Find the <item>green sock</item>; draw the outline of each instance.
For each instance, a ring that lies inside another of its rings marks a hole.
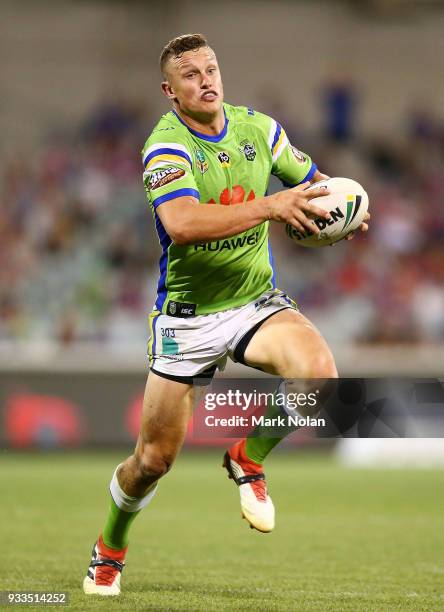
[[[125,548],[128,544],[128,535],[131,524],[140,511],[132,512],[128,512],[121,510],[111,497],[111,503],[110,508],[102,536],[104,543],[111,548],[119,550]]]
[[[283,438],[260,437],[256,437],[250,438],[249,436],[246,440],[245,451],[248,457],[258,464],[262,464],[266,457],[271,451]]]
[[[258,425],[246,439],[245,451],[248,457],[257,463],[262,464],[266,457],[277,444],[287,436],[298,428],[290,426],[284,428],[281,426],[276,427],[263,425]],[[270,404],[267,408],[265,416],[267,419],[274,418],[285,415],[282,407],[275,404]]]

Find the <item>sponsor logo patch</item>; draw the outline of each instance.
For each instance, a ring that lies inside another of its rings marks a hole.
[[[183,353],[171,354],[163,353],[162,355],[161,353],[161,358],[173,361],[183,361],[184,357]]]
[[[230,165],[230,158],[228,154],[225,152],[223,151],[218,154],[218,158],[220,162],[223,167],[229,167]]]
[[[192,303],[182,303],[170,300],[168,303],[166,312],[168,315],[182,318],[186,318],[195,316],[196,309],[197,305]]]
[[[159,170],[152,173],[149,179],[149,184],[150,190],[154,190],[164,186],[167,184],[179,179],[185,176],[185,170],[175,167],[171,167],[163,170]]]
[[[259,232],[255,231],[254,233],[247,235],[243,235],[224,240],[220,240],[213,242],[205,243],[201,243],[194,245],[194,251],[196,252],[200,251],[213,252],[222,252],[226,250],[236,250],[242,248],[247,248],[258,244],[259,240]]]
[[[303,164],[307,161],[307,159],[305,155],[295,147],[292,145],[291,144],[291,149],[295,158],[298,163],[302,165]]]

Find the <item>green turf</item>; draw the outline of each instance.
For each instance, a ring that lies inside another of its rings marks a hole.
[[[166,477],[152,506],[142,512],[134,524],[123,582],[123,595],[114,599],[86,598],[80,589],[95,536],[103,523],[108,500],[107,483],[120,457],[116,454],[62,455],[19,455],[3,452],[0,456],[0,525],[1,557],[0,590],[69,590],[72,608],[83,610],[304,610],[329,611],[444,610],[444,475],[442,471],[351,470],[339,467],[329,458],[308,457],[298,454],[275,454],[269,461],[267,470],[277,511],[277,529],[267,536],[249,529],[240,518],[237,489],[220,468],[221,454],[183,454],[172,472]]]

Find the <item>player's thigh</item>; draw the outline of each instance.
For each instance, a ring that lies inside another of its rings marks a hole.
[[[163,454],[174,457],[180,449],[186,434],[188,423],[192,413],[195,393],[192,385],[178,382],[162,377],[150,372],[147,382],[144,396],[140,430],[138,442],[136,448],[136,453],[143,454],[148,446],[161,449]]]
[[[246,363],[270,373],[287,378],[331,378],[337,376],[336,366],[331,352],[325,340],[313,324],[297,310],[285,309],[268,318],[254,335],[250,341],[245,351],[244,358]]]

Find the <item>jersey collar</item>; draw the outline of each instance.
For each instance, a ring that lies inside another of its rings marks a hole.
[[[184,126],[188,129],[190,133],[199,138],[207,141],[216,143],[221,141],[225,137],[227,133],[229,120],[228,119],[224,108],[225,123],[223,129],[219,134],[212,136],[198,132],[198,131],[194,130],[187,125],[176,112],[174,109],[172,112]]]

